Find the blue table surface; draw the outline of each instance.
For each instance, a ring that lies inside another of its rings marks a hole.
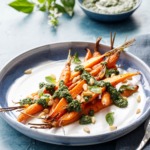
[[[30,15],[25,14],[16,12],[14,9],[10,8],[7,4],[13,0],[0,0],[0,62],[0,69],[11,59],[25,51],[29,50],[36,47],[48,44],[57,42],[72,41],[90,41],[94,42],[99,35],[103,37],[102,43],[109,44],[109,40],[110,32],[117,32],[117,36],[115,45],[122,43],[127,37],[130,38],[138,35],[150,33],[150,10],[149,8],[150,4],[150,0],[143,0],[142,4],[138,10],[127,20],[122,22],[116,23],[102,23],[94,21],[88,18],[82,11],[76,3],[75,10],[75,14],[73,18],[68,17],[64,15],[60,19],[60,24],[57,29],[53,29],[48,25],[47,20],[47,14],[40,12],[35,12]],[[0,150],[31,150],[38,149],[36,150],[49,149],[71,149],[68,147],[58,146],[37,141],[23,135],[15,130],[7,124],[4,120],[0,118]],[[111,145],[112,147],[111,149],[115,149],[115,142],[111,142],[107,145]],[[93,146],[88,146],[89,149],[97,149],[97,145]],[[104,144],[100,144],[102,149]],[[78,149],[83,149],[83,147],[78,147]],[[106,143],[104,148],[107,149]],[[72,149],[76,149],[73,146]]]

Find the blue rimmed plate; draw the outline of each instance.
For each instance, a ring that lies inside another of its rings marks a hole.
[[[1,113],[2,118],[9,124],[14,128],[20,132],[30,137],[44,142],[57,144],[68,145],[87,145],[99,143],[102,143],[113,140],[122,136],[128,133],[133,130],[137,127],[149,116],[150,110],[150,93],[149,89],[150,79],[150,70],[148,66],[138,58],[131,54],[126,52],[121,54],[119,64],[124,66],[126,70],[127,69],[132,68],[137,71],[141,71],[141,77],[136,80],[140,80],[140,87],[141,103],[137,103],[134,99],[129,100],[129,107],[125,109],[121,109],[111,106],[103,110],[96,114],[96,123],[88,126],[91,132],[90,134],[83,131],[84,126],[76,122],[63,128],[55,129],[49,129],[43,130],[31,129],[30,126],[17,122],[16,118],[19,112],[13,111],[14,112]],[[84,49],[88,47],[88,48],[93,49],[95,44],[87,42],[66,42],[64,43],[60,43],[52,44],[36,48],[32,50],[26,52],[18,56],[12,60],[1,70],[0,77],[0,106],[2,107],[13,106],[12,100],[17,101],[38,89],[38,83],[44,81],[44,77],[52,73],[53,74],[59,75],[65,63],[67,57],[68,49],[71,48],[73,53],[77,51],[81,57],[85,55]],[[117,130],[111,132],[105,120],[105,114],[109,111],[115,111],[115,125],[117,126]],[[110,48],[104,45],[100,45],[101,52],[106,52]],[[24,74],[24,71],[30,68],[32,69],[32,74]],[[139,108],[142,110],[140,114],[136,114],[136,110]],[[33,118],[32,122],[36,122],[37,120]]]

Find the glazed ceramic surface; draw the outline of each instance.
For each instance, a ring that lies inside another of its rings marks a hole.
[[[82,5],[83,0],[78,0],[78,3],[79,5],[86,15],[92,19],[99,21],[110,22],[115,22],[124,20],[131,16],[136,10],[140,5],[142,1],[143,0],[138,0],[138,2],[136,6],[132,9],[129,11],[123,13],[113,14],[104,14],[95,12],[90,10],[86,8]]]
[[[53,129],[39,130],[35,129],[31,129],[29,125],[17,122],[16,118],[19,113],[15,111],[11,112],[3,113],[1,115],[12,127],[24,134],[30,137],[44,142],[57,144],[68,145],[87,145],[99,143],[104,143],[104,142],[113,140],[126,134],[133,130],[137,127],[146,119],[150,112],[150,93],[149,88],[150,76],[149,78],[150,70],[146,64],[136,57],[128,53],[122,53],[118,64],[124,66],[125,70],[140,71],[141,73],[140,77],[135,78],[135,80],[138,80],[140,88],[139,93],[141,96],[141,102],[142,103],[138,104],[135,99],[139,96],[136,94],[130,98],[128,108],[120,109],[114,106],[113,105],[101,111],[95,115],[96,119],[96,123],[91,125],[87,125],[91,131],[89,135],[83,131],[84,126],[76,122],[63,128]],[[94,49],[94,43],[82,42],[67,42],[63,43],[58,43],[44,46],[34,49],[22,54],[15,58],[6,65],[2,70],[0,74],[0,107],[7,107],[13,105],[12,101],[18,101],[31,93],[37,91],[39,82],[45,81],[45,76],[52,74],[55,74],[58,78],[60,73],[64,66],[68,53],[68,49],[72,49],[72,53],[78,52],[80,57],[84,57],[85,53],[85,48]],[[117,126],[117,130],[111,132],[108,125],[105,120],[105,114],[111,111],[115,112],[115,125]],[[100,51],[103,53],[109,50],[109,47],[104,45],[100,45]],[[30,68],[32,69],[32,74],[28,75],[23,72]],[[141,114],[136,114],[136,110],[139,108],[141,109]],[[31,122],[39,122],[35,119],[31,120]]]

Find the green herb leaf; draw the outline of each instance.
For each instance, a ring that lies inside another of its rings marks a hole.
[[[10,3],[9,2],[9,6],[10,6],[18,11],[25,13],[31,13],[33,11],[34,7],[34,3],[32,3],[26,0],[16,0],[14,1]]]
[[[117,75],[119,74],[119,71],[115,69],[106,69],[105,77],[107,77],[105,78],[111,77],[112,74]]]
[[[122,93],[126,90],[135,90],[136,87],[133,85],[123,85],[119,88],[119,92]]]
[[[46,12],[46,5],[44,5],[40,7],[39,10],[44,12],[45,10]]]
[[[68,15],[72,16],[73,14],[73,9],[75,5],[75,0],[61,0],[61,2],[64,6],[65,9],[68,14]]]
[[[73,8],[75,5],[75,0],[61,0],[62,3],[65,7],[69,7]]]
[[[48,83],[55,84],[56,84],[56,78],[52,75],[50,76],[46,76],[45,79]]]
[[[82,63],[81,62],[81,59],[80,61],[77,51],[73,57],[73,63],[78,64]]]
[[[108,113],[105,117],[106,120],[109,125],[112,126],[114,122],[114,112],[109,112],[111,113]]]
[[[39,3],[43,4],[46,0],[38,0]]]
[[[89,86],[89,90],[95,93],[100,94],[102,93],[101,87],[95,86]]]
[[[52,3],[56,3],[56,0],[47,0],[48,4],[51,5]]]
[[[64,7],[58,4],[55,4],[55,8],[57,8],[60,13],[65,13],[66,11]]]

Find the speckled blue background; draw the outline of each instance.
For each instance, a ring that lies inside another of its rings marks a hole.
[[[56,29],[51,29],[47,23],[47,15],[41,12],[36,12],[30,15],[19,13],[12,9],[6,4],[12,0],[0,0],[0,63],[0,69],[11,59],[17,55],[30,49],[43,45],[56,42],[69,41],[95,41],[98,36],[102,36],[103,38],[102,42],[108,44],[109,44],[109,36],[110,32],[117,32],[116,45],[120,43],[124,42],[126,37],[130,38],[138,35],[150,33],[150,10],[149,8],[150,4],[150,0],[143,0],[142,4],[138,10],[133,14],[131,18],[123,22],[115,23],[101,23],[91,20],[84,14],[80,8],[76,4],[75,10],[75,14],[73,18],[70,18],[64,15],[60,20],[60,26]],[[29,138],[18,132],[12,128],[0,118],[0,149],[5,150],[50,150],[68,149],[74,150],[78,148],[76,147],[72,147],[58,146],[37,141]],[[91,146],[82,147],[78,147],[79,150],[84,149],[100,150],[120,149],[126,150],[128,146],[124,147],[116,146],[117,141],[113,141],[108,143]],[[137,131],[143,132],[143,127],[139,127]],[[132,148],[135,143],[130,143]],[[139,138],[139,142],[142,138],[142,134]],[[149,149],[147,147],[145,149]]]

